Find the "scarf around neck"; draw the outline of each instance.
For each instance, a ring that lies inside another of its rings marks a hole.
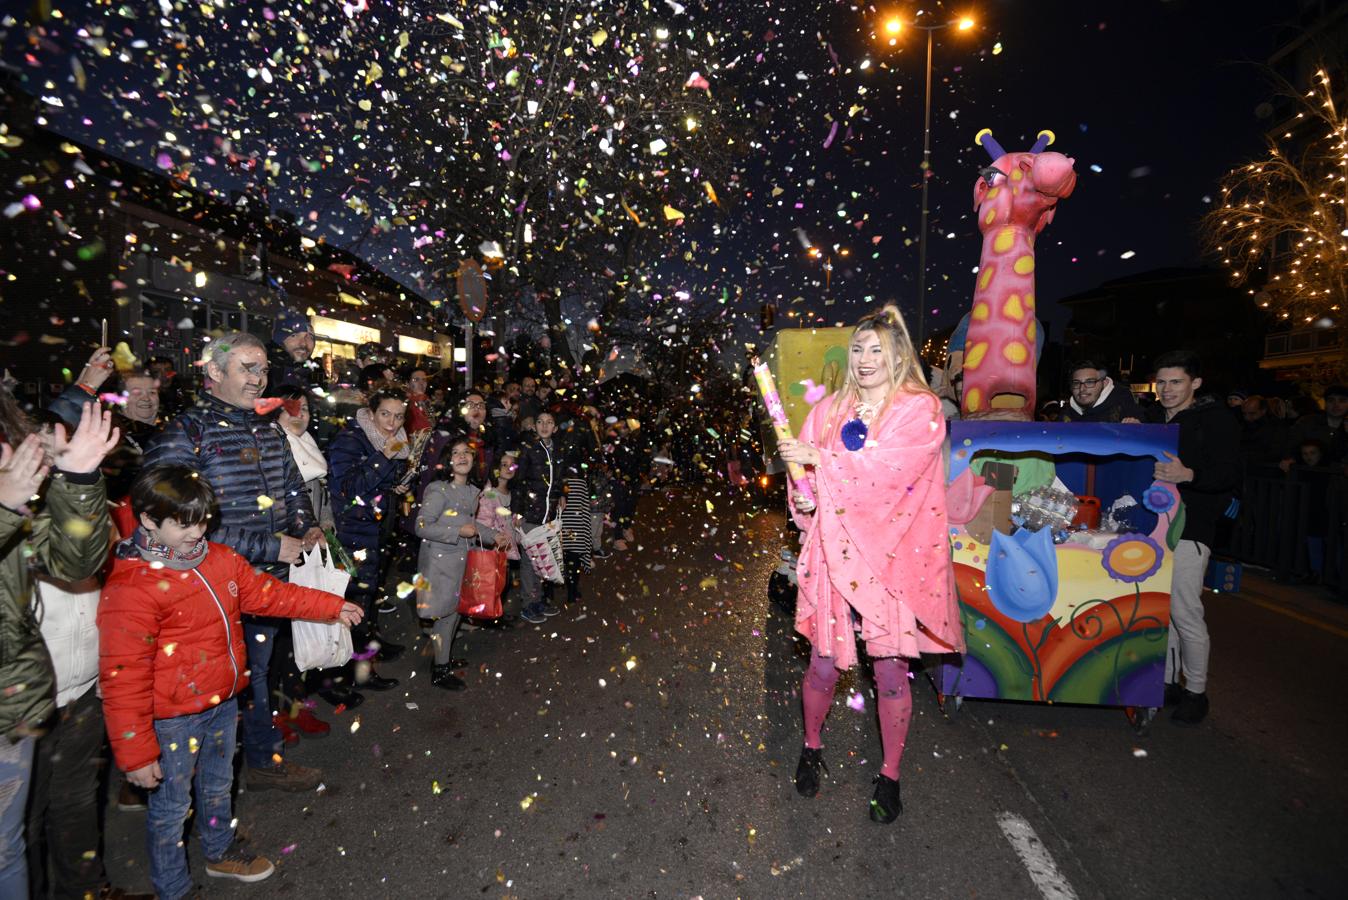
[[[312,434],[307,431],[298,436],[283,429],[302,480],[306,482],[325,477],[328,471],[327,463]]]
[[[165,545],[153,541],[143,527],[137,527],[132,536],[135,548],[146,562],[162,564],[165,568],[177,570],[193,570],[207,557],[208,543],[204,535],[193,548],[185,553],[177,553]]]
[[[363,407],[357,411],[356,420],[376,450],[382,453],[389,440],[375,426],[372,413],[367,407]],[[400,447],[392,458],[397,459],[408,459],[410,450],[405,429],[400,427],[398,431],[392,438],[394,445]]]

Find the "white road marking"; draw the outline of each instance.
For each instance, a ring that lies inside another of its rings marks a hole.
[[[1050,853],[1027,820],[1010,812],[1004,812],[997,817],[998,825],[1027,870],[1029,875],[1045,900],[1077,900],[1078,896],[1068,881],[1059,870]]]

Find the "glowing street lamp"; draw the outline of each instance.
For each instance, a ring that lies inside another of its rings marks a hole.
[[[929,212],[928,203],[928,178],[930,169],[931,87],[934,32],[952,27],[962,32],[971,31],[977,24],[972,17],[966,16],[935,25],[925,25],[912,23],[909,27],[927,32],[927,49],[925,74],[924,131],[923,160],[921,166],[922,183],[921,198],[921,219],[919,237],[918,317],[917,330],[917,343],[921,347],[925,332],[925,305],[926,250]],[[905,25],[896,15],[884,21],[884,29],[890,37],[888,42],[891,46],[897,43],[896,37]]]

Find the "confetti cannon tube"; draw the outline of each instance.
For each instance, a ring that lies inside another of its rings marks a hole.
[[[755,359],[753,365],[753,371],[774,429],[777,441],[793,440],[787,416],[772,375],[767,364]],[[805,469],[797,463],[787,463],[788,474],[796,491],[813,504],[815,499],[806,477]]]

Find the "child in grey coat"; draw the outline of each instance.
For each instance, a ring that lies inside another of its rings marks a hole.
[[[475,521],[480,490],[467,481],[476,459],[467,439],[454,439],[444,452],[439,471],[449,473],[449,479],[433,481],[425,491],[416,523],[416,533],[422,540],[418,561],[417,604],[422,631],[431,639],[434,650],[432,683],[447,690],[461,690],[467,686],[452,670],[467,663],[452,657],[452,645],[460,620],[458,609],[459,594],[469,551],[479,538],[484,544],[495,544],[497,532]]]

